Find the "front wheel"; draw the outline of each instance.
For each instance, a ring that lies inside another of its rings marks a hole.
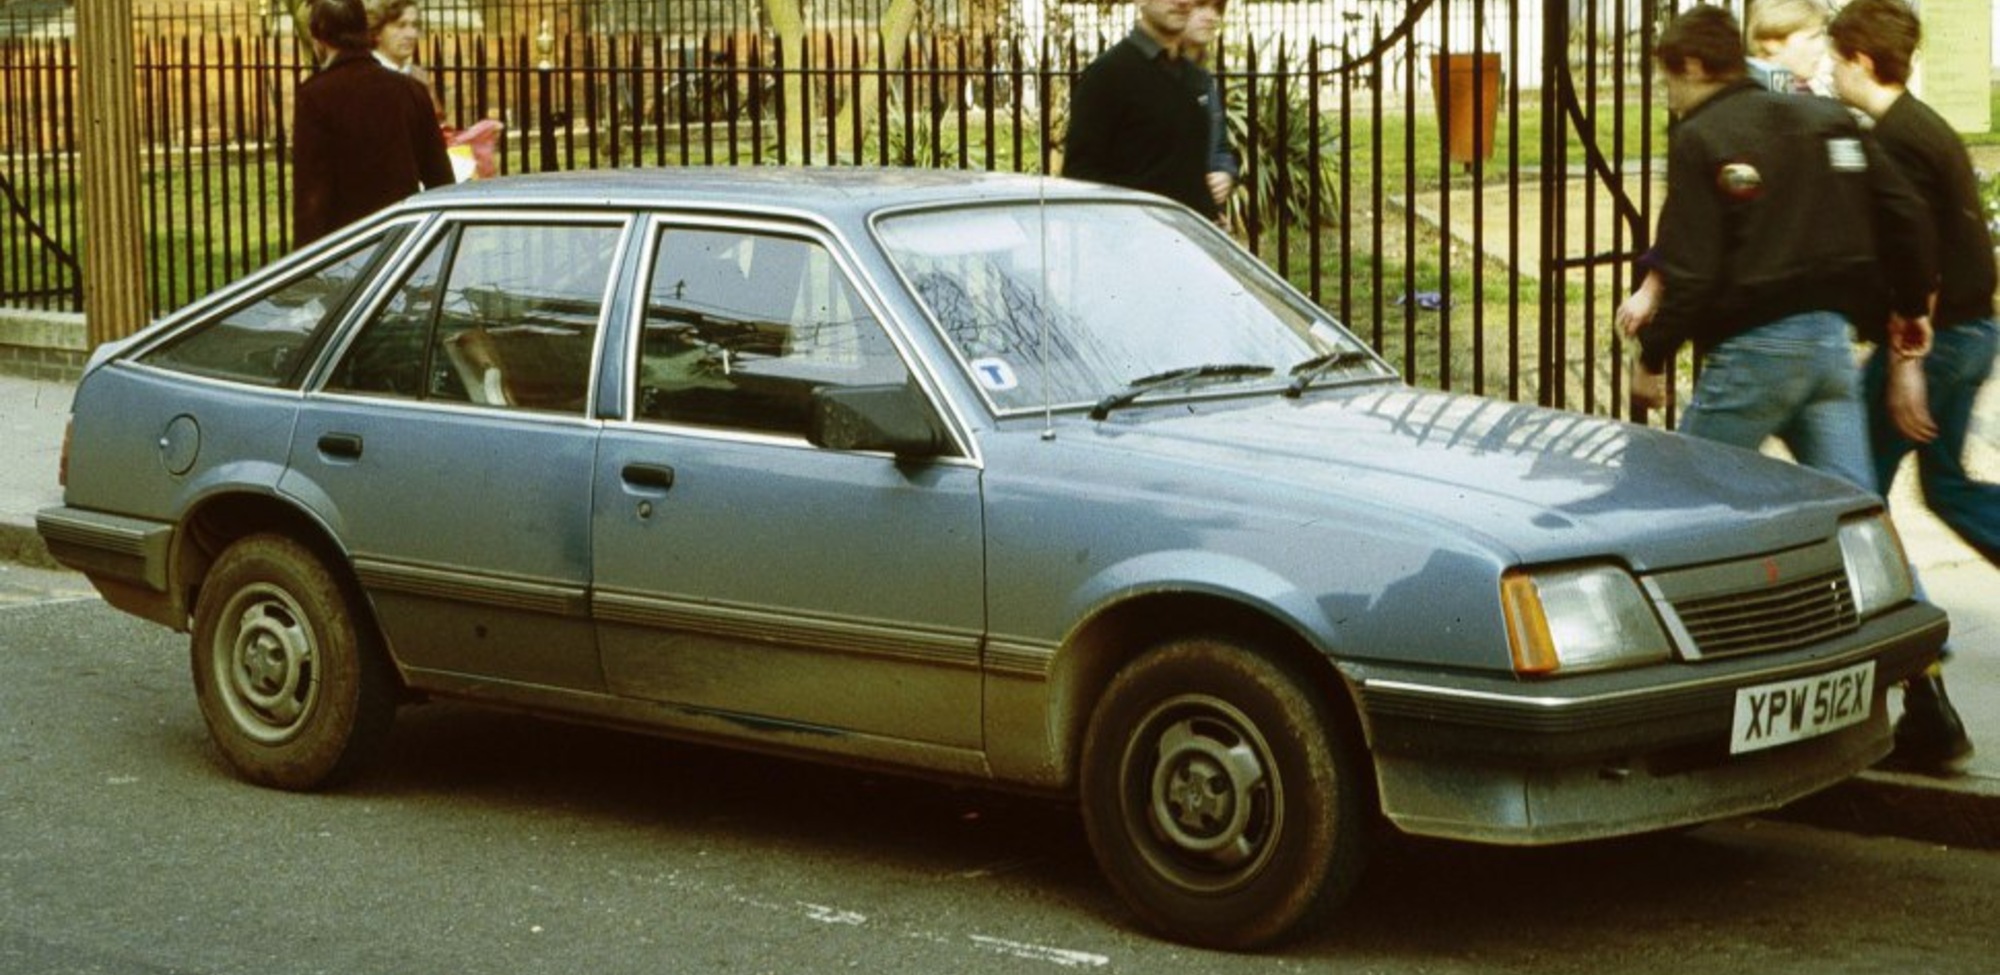
[[[1332,708],[1308,680],[1255,650],[1222,639],[1190,639],[1167,644],[1134,660],[1111,682],[1094,713],[1085,739],[1081,772],[1082,813],[1094,853],[1110,883],[1148,924],[1166,937],[1205,947],[1244,951],[1278,941],[1339,904],[1360,876],[1367,836],[1365,762],[1354,745],[1339,738]]]
[[[241,776],[259,784],[293,790],[317,789],[349,773],[384,741],[393,717],[395,697],[387,662],[366,625],[357,625],[349,591],[307,547],[280,535],[257,535],[230,545],[216,562],[197,599],[191,646],[193,676],[200,707],[214,742]]]

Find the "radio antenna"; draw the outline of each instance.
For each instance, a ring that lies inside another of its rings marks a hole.
[[[1050,327],[1048,306],[1051,299],[1051,274],[1049,263],[1047,208],[1047,176],[1045,158],[1044,172],[1037,176],[1037,210],[1039,251],[1040,295],[1036,303],[1039,330],[1038,355],[1044,410],[1044,428],[1040,436],[1045,442],[1054,440],[1052,393],[1052,380],[1049,367]]]

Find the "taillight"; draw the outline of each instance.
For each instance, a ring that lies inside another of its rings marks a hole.
[[[58,474],[58,485],[66,489],[69,464],[71,438],[73,433],[74,421],[72,417],[66,424],[59,455]]]

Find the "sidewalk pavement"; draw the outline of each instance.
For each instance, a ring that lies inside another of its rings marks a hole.
[[[2000,597],[2000,572],[1963,544],[1922,506],[1913,470],[1905,468],[1890,499],[1899,529],[1931,597],[1951,614],[1954,655],[1946,671],[1950,694],[1967,722],[1978,750],[1962,775],[1946,780],[1876,770],[1787,808],[1779,815],[1862,832],[1904,836],[1953,845],[2000,849]],[[13,460],[0,465],[0,559],[55,568],[33,527],[36,510],[61,501],[57,470],[73,385],[0,374],[0,440]],[[1974,433],[1967,457],[1969,470],[1989,480],[2000,479],[2000,382],[1989,382],[1975,412]]]

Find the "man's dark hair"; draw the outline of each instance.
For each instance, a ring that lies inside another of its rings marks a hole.
[[[1851,0],[1834,16],[1827,29],[1829,39],[1840,56],[1849,60],[1864,53],[1873,61],[1875,79],[1883,84],[1898,85],[1907,83],[1910,75],[1912,57],[1921,39],[1920,24],[1914,11],[1901,0]]]
[[[1746,58],[1741,29],[1733,15],[1720,6],[1698,5],[1677,16],[1662,32],[1655,48],[1655,57],[1666,70],[1675,75],[1685,75],[1690,60],[1699,60],[1707,74],[1719,80],[1730,80],[1746,74]]]
[[[309,28],[313,37],[340,51],[369,51],[372,46],[368,15],[362,0],[314,0],[309,16]]]

